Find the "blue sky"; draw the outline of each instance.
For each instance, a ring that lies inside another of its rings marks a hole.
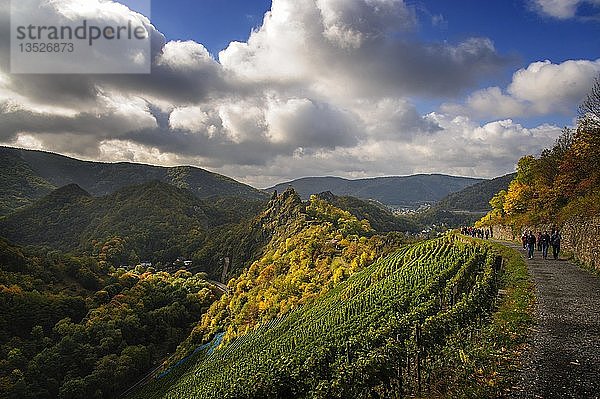
[[[406,3],[414,6],[422,21],[418,34],[427,39],[438,41],[456,41],[472,36],[484,36],[492,38],[499,51],[516,56],[518,62],[524,64],[534,61],[548,59],[555,62],[578,58],[592,59],[600,56],[600,30],[598,21],[583,22],[579,19],[561,20],[537,13],[527,1],[507,0],[484,1],[478,0],[463,0],[456,2],[446,0],[428,1],[410,1]],[[216,55],[232,41],[247,41],[251,30],[261,25],[263,16],[270,8],[271,0],[181,0],[161,1],[153,0],[152,5],[152,22],[171,40],[194,40],[204,44],[211,53]],[[600,10],[583,3],[579,10],[580,17],[597,15]],[[426,20],[434,16],[443,16],[443,25],[435,26]]]
[[[186,0],[152,1],[151,13],[139,6],[144,0],[121,1],[148,17],[153,46],[152,73],[146,76],[112,75],[10,75],[5,63],[0,62],[0,144],[48,150],[91,160],[140,162],[163,165],[193,164],[260,187],[303,176],[336,175],[350,178],[421,173],[439,173],[492,178],[513,171],[519,158],[551,146],[563,127],[574,125],[578,106],[600,73],[600,0],[272,0]],[[97,15],[98,23],[141,17],[125,9],[93,0],[56,0],[54,12],[78,8],[84,16]],[[0,0],[0,27],[8,26],[8,0]],[[0,41],[8,35],[0,30]],[[8,47],[0,42],[0,53]]]
[[[261,25],[264,14],[270,9],[271,0],[194,0],[160,1],[154,0],[152,4],[152,21],[163,34],[170,40],[194,40],[204,44],[211,53],[216,55],[232,41],[243,41],[247,40],[252,29]]]
[[[480,82],[479,87],[483,88],[487,85],[508,85],[515,69],[528,66],[531,62],[549,60],[556,64],[575,59],[595,59],[600,57],[600,9],[588,3],[581,3],[577,10],[577,18],[559,19],[537,12],[531,1],[515,0],[498,1],[464,0],[457,2],[443,0],[407,1],[408,5],[412,6],[419,19],[419,25],[413,34],[433,42],[457,42],[469,37],[480,36],[492,39],[497,50],[510,60],[510,66],[501,73]],[[152,4],[152,21],[169,40],[194,40],[203,44],[215,58],[233,41],[246,41],[252,30],[260,27],[265,13],[270,10],[271,0],[176,0],[167,2],[154,0]],[[515,121],[530,126],[550,121],[565,126],[572,123],[572,115],[553,115],[550,119],[546,116],[529,118],[515,117]],[[414,99],[421,113],[441,104],[443,99]]]

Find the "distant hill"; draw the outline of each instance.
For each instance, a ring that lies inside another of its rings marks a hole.
[[[30,204],[36,199],[40,198],[57,188],[74,183],[93,196],[104,196],[127,186],[155,181],[161,181],[180,188],[189,189],[197,198],[207,198],[213,196],[230,196],[251,199],[267,200],[269,194],[224,176],[191,166],[183,166],[170,168],[130,163],[107,163],[83,161],[52,153],[5,147],[0,147],[0,216],[5,215],[22,206]]]
[[[451,227],[457,227],[461,225],[469,225],[475,222],[491,209],[489,201],[498,191],[507,189],[516,174],[512,173],[507,175],[484,181],[450,194],[438,202],[428,210],[416,216],[416,221],[427,225],[443,223]]]
[[[74,183],[57,189],[33,204],[0,219],[0,235],[20,245],[41,245],[62,250],[72,250],[95,251],[94,242],[103,243],[114,237],[119,237],[125,240],[125,261],[134,262],[138,260],[171,261],[180,255],[188,255],[211,238],[211,232],[219,227],[234,224],[253,217],[261,210],[264,202],[230,197],[199,199],[189,191],[158,181],[127,187],[107,196],[94,197]]]
[[[307,177],[276,185],[267,191],[275,190],[282,191],[291,186],[298,192],[303,199],[307,199],[313,194],[329,191],[338,196],[350,196],[363,199],[372,199],[389,206],[406,207],[417,207],[422,204],[439,201],[450,193],[456,192],[485,180],[481,179],[460,177],[437,174],[421,174],[410,176],[383,177],[353,180],[335,177]]]
[[[516,174],[512,173],[489,180],[486,180],[451,194],[439,201],[436,205],[437,208],[452,211],[457,211],[486,212],[492,209],[489,202],[494,195],[501,190],[506,190]]]
[[[266,246],[270,241],[284,240],[293,236],[304,227],[305,221],[304,216],[306,205],[293,190],[288,190],[277,196],[273,196],[263,208],[255,212],[252,218],[244,220],[235,225],[217,229],[211,234],[211,239],[197,249],[192,255],[194,263],[202,266],[211,264],[211,272],[217,278],[225,276],[224,283],[230,277],[235,276],[251,265],[251,263],[262,256]],[[224,272],[226,258],[229,267]],[[200,270],[207,271],[206,267]]]
[[[317,194],[317,197],[324,200],[338,208],[348,211],[359,220],[365,219],[369,221],[372,228],[379,232],[389,232],[393,231],[412,232],[418,232],[422,228],[409,217],[398,216],[393,213],[384,205],[372,200],[364,200],[348,196],[337,196],[328,191]]]
[[[25,162],[11,151],[5,151],[5,147],[0,147],[0,216],[5,215],[20,207],[30,204],[34,199],[42,197],[58,187],[41,177]]]

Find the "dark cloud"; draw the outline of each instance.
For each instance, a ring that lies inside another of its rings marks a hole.
[[[363,80],[366,91],[370,91],[372,95],[417,95],[436,98],[454,96],[475,85],[482,77],[491,75],[507,65],[509,60],[496,52],[491,41],[483,38],[474,38],[457,45],[423,43],[403,41],[386,42],[371,48],[365,48],[360,55],[361,63],[351,62],[353,76],[357,78],[364,76],[377,76],[372,80]]]
[[[167,42],[162,34],[149,25],[152,38],[152,73],[145,75],[21,75],[8,73],[9,28],[8,0],[0,0],[0,142],[41,148],[107,161],[124,159],[166,164],[184,163],[210,167],[261,186],[282,178],[321,174],[340,174],[352,176],[438,171],[462,174],[492,175],[514,163],[522,150],[529,150],[555,134],[553,126],[531,131],[513,123],[479,126],[466,117],[432,114],[423,116],[413,104],[414,99],[448,99],[467,91],[511,62],[497,52],[489,38],[472,38],[456,43],[432,43],[420,41],[413,30],[418,24],[415,12],[401,0],[275,0],[261,27],[244,43],[233,43],[215,60],[201,44],[193,42]],[[521,148],[521,135],[533,135],[532,145]]]

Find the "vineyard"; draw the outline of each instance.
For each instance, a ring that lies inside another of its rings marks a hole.
[[[493,248],[483,243],[463,242],[451,236],[408,246],[380,260],[341,283],[324,297],[291,312],[286,316],[267,323],[225,345],[206,345],[179,366],[164,372],[130,398],[374,398],[408,395],[421,391],[436,376],[432,366],[440,363],[441,350],[450,336],[463,328],[477,323],[492,309],[497,293],[497,276],[502,261]]]

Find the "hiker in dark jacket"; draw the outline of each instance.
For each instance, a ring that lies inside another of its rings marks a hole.
[[[529,234],[527,236],[528,259],[533,259],[533,257],[536,245],[536,238],[534,234],[530,231],[529,230]]]
[[[554,231],[550,239],[553,251],[553,258],[558,260],[560,249],[561,240],[561,236],[558,230],[557,229],[556,231]]]
[[[549,235],[547,231],[543,231],[545,232],[540,236],[540,244],[542,249],[542,253],[543,259],[547,259],[548,249],[550,244],[551,238],[550,233]]]

